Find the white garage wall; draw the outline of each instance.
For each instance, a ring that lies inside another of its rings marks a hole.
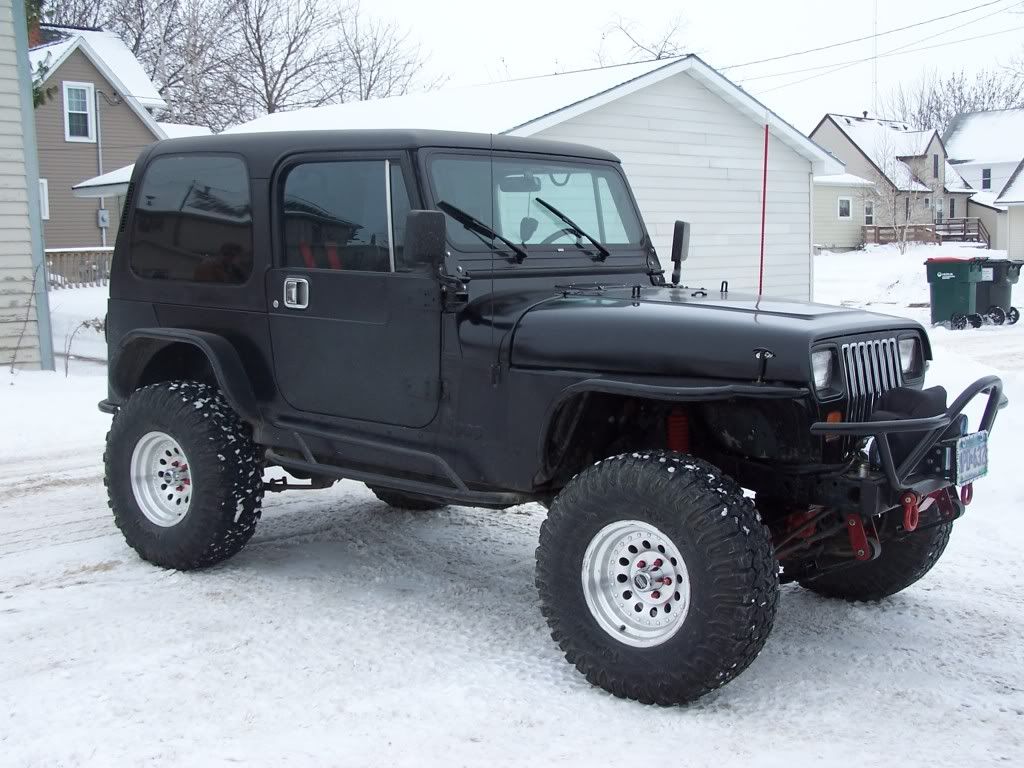
[[[682,267],[685,284],[716,289],[721,280],[728,280],[732,291],[754,292],[757,286],[760,234],[763,129],[684,72],[535,134],[541,137],[594,145],[615,153],[622,160],[663,265],[667,271],[674,220],[685,219],[692,223],[689,261]],[[811,163],[775,139],[770,140],[766,245],[765,294],[806,299],[811,295],[810,259]]]

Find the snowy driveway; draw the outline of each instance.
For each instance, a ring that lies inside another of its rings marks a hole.
[[[1003,351],[1009,395],[1017,405],[1004,413],[994,435],[992,476],[978,485],[975,503],[956,527],[947,553],[927,579],[881,605],[849,605],[823,599],[793,586],[784,588],[775,630],[759,659],[735,681],[690,708],[657,709],[619,700],[589,685],[563,661],[540,616],[533,580],[533,550],[544,510],[531,504],[502,513],[453,507],[434,513],[395,513],[357,484],[344,482],[327,491],[267,496],[259,531],[246,550],[224,565],[199,573],[167,572],[142,562],[125,546],[107,511],[99,461],[107,418],[94,410],[105,383],[96,375],[25,374],[0,380],[0,416],[7,431],[0,444],[0,765],[297,765],[412,766],[553,765],[805,766],[816,765],[972,766],[1024,764],[1024,492],[1017,483],[1024,421],[1024,336],[1008,330],[991,332]],[[966,355],[979,337],[939,333],[931,381],[957,387],[990,370]]]

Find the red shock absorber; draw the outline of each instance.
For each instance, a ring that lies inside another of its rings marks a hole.
[[[670,451],[688,453],[690,449],[690,434],[688,412],[685,407],[675,407],[670,411],[667,422],[667,446]]]

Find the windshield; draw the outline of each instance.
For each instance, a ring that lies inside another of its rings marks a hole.
[[[486,224],[502,236],[533,250],[560,249],[575,251],[576,236],[566,222],[537,200],[546,201],[570,218],[583,230],[609,248],[640,245],[642,230],[622,176],[615,167],[581,162],[481,155],[437,155],[430,164],[435,199],[456,206]],[[454,246],[467,251],[481,250],[480,238],[449,217],[448,237]]]

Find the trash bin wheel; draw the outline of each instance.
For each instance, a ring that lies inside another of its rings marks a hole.
[[[987,319],[993,324],[998,325],[1003,325],[1007,318],[1007,314],[1001,307],[993,305],[988,310],[986,314]]]
[[[1019,319],[1019,310],[1015,307],[1010,307],[1006,314],[1006,318],[1008,323],[1012,325],[1016,324]]]
[[[976,313],[972,313],[967,316],[967,322],[974,328],[980,328],[984,323],[984,319],[981,314]]]
[[[950,323],[950,328],[953,330],[962,330],[966,328],[967,324],[967,316],[962,313],[954,313],[951,318]]]

